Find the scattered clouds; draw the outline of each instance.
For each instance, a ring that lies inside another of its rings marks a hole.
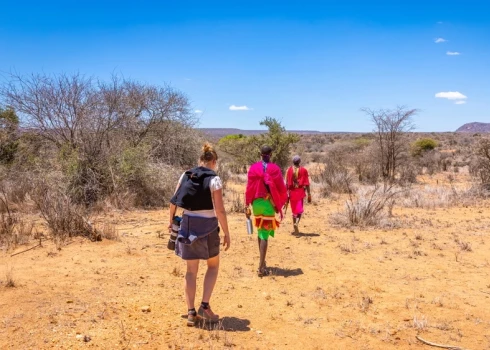
[[[446,54],[450,56],[456,56],[461,54],[460,52],[452,51],[447,51],[447,52]]]
[[[467,96],[466,96],[459,92],[438,92],[440,93],[436,93],[435,97],[438,98],[445,98],[451,100],[462,100],[467,99]]]
[[[203,111],[198,109],[197,108],[194,112],[197,114],[199,114],[203,113]]]
[[[248,111],[253,109],[251,108],[250,108],[245,105],[241,106],[237,106],[233,104],[229,108],[229,110],[234,111]]]
[[[437,43],[443,43],[449,41],[443,38],[436,38],[434,42]]]
[[[455,104],[461,105],[466,103],[467,96],[466,96],[459,92],[438,92],[440,93],[436,93],[435,96],[437,98],[444,98],[453,101],[455,101]]]

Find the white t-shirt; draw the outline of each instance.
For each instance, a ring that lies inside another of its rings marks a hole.
[[[210,217],[216,217],[216,214],[214,209],[208,210],[199,210],[193,211],[185,210],[184,208],[184,214],[188,215],[189,216]],[[221,180],[219,176],[213,176],[211,179],[209,184],[211,193],[212,193],[223,188],[223,185]],[[179,179],[178,184],[180,186],[185,175],[185,171]]]

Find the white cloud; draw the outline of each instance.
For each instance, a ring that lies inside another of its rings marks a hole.
[[[458,105],[466,104],[466,101],[462,100],[459,100],[454,103]]]
[[[455,56],[460,55],[460,52],[452,51],[447,51],[447,52],[446,54],[450,56]]]
[[[464,95],[459,92],[438,92],[440,93],[436,93],[435,96],[437,98],[445,98],[451,100],[462,100],[467,99],[467,96]]]
[[[253,109],[251,108],[250,108],[245,105],[241,106],[231,105],[229,108],[229,110],[234,111],[248,111]]]
[[[203,111],[198,109],[197,108],[194,112],[198,114],[204,113],[203,112]]]
[[[435,41],[435,43],[442,43],[447,42],[447,40],[443,38],[436,38]]]

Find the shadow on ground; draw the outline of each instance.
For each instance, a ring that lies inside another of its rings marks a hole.
[[[205,330],[210,331],[222,330],[234,332],[246,332],[250,331],[250,321],[246,319],[242,319],[235,317],[223,317],[219,322],[215,323],[196,322],[194,327]],[[181,315],[181,318],[187,319],[187,315]]]
[[[286,268],[274,267],[273,268],[269,268],[270,274],[273,276],[277,276],[288,277],[302,275],[303,273],[302,269],[300,268],[290,269]]]
[[[321,235],[317,233],[304,233],[298,232],[300,233],[291,232],[292,235],[298,238],[303,237],[317,237]]]

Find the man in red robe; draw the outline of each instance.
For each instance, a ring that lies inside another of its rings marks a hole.
[[[265,262],[268,246],[268,241],[269,237],[274,237],[275,231],[280,222],[276,219],[276,213],[279,213],[281,220],[283,216],[282,209],[287,200],[287,191],[283,179],[283,175],[279,166],[271,162],[272,150],[270,146],[265,145],[261,149],[261,160],[251,165],[247,177],[247,181],[245,197],[246,215],[248,219],[252,215],[249,207],[251,204],[257,230],[260,259],[258,273],[260,277],[270,274]]]
[[[307,169],[301,166],[300,167],[301,158],[297,155],[293,157],[293,166],[289,167],[286,174],[286,185],[288,192],[289,202],[291,209],[293,220],[294,233],[298,234],[299,230],[298,226],[304,210],[303,202],[307,192],[307,197],[308,203],[311,203],[311,197],[309,177]]]

